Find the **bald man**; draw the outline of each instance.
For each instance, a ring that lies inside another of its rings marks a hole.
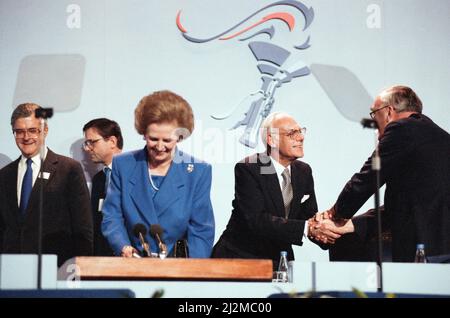
[[[296,159],[304,157],[304,148],[303,150],[306,129],[301,127],[291,116],[285,113],[273,113],[268,116],[263,124],[261,137],[266,147],[266,152],[251,155],[235,165],[235,196],[232,214],[226,229],[213,249],[212,257],[221,258],[239,258],[272,259],[274,268],[278,265],[281,250],[287,251],[289,260],[294,259],[292,244],[302,245],[305,221],[316,213],[317,207],[312,172],[309,165]]]

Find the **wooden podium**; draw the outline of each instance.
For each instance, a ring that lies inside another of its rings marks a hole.
[[[154,258],[143,258],[139,259],[133,258],[111,257],[75,257],[65,262],[58,271],[58,280],[64,280],[78,278],[82,280],[183,280],[206,281],[272,281],[272,260],[240,259],[202,259],[168,258],[164,259]]]

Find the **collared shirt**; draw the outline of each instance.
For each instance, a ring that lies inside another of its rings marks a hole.
[[[285,169],[288,168],[289,172],[291,176],[291,184],[292,182],[292,176],[291,165],[287,166],[289,167],[285,167],[278,162],[273,158],[271,156],[271,160],[275,169],[280,186],[280,189],[282,189],[282,185],[283,179],[282,174]],[[305,223],[303,237],[306,238],[308,233],[308,225],[307,220]]]
[[[276,172],[280,187],[281,190],[282,188],[283,177],[282,175],[283,171],[287,168],[289,171],[290,176],[291,174],[291,167],[290,165],[286,167],[285,167],[273,158],[271,156],[271,160]]]
[[[22,155],[18,165],[17,186],[17,192],[18,206],[20,206],[21,192],[23,179],[27,169],[27,158]],[[33,173],[32,172],[33,187],[38,175],[41,166],[40,153],[39,153],[31,158],[32,162],[32,165],[31,165]],[[46,146],[44,156],[44,160],[45,160],[48,150]]]

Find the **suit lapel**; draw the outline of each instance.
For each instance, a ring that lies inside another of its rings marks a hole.
[[[296,165],[294,161],[291,165],[291,181],[293,189],[293,198],[291,206],[291,213],[288,215],[297,215],[298,210],[299,210],[301,202],[301,198],[302,198],[305,191],[305,180],[304,176],[302,176],[301,170],[298,165]]]
[[[145,149],[137,155],[137,161],[129,181],[131,184],[130,190],[131,192],[130,196],[137,207],[144,220],[146,220],[148,224],[157,224],[159,223],[155,208],[153,201],[153,197],[155,193],[155,191],[151,186],[149,178],[146,150]]]
[[[283,199],[279,182],[275,169],[269,156],[263,153],[259,154],[258,166],[259,172],[266,187],[270,197],[275,207],[276,216],[284,217],[285,212]],[[260,172],[264,171],[264,173]]]
[[[5,210],[8,215],[8,219],[13,220],[16,222],[19,220],[20,214],[18,203],[17,190],[18,165],[20,160],[20,156],[8,169],[7,174],[6,181],[4,185],[6,198],[10,198],[12,199],[7,199],[5,203],[8,206]]]
[[[30,219],[34,213],[37,213],[39,206],[39,194],[41,185],[43,182],[44,190],[44,194],[47,187],[48,187],[52,180],[54,180],[57,168],[58,158],[56,154],[49,149],[48,149],[46,157],[43,164],[43,169],[44,175],[48,174],[48,180],[39,175],[34,184],[32,190],[27,208],[26,215],[26,220]]]
[[[158,216],[162,215],[166,210],[180,198],[180,189],[184,187],[184,179],[185,173],[182,165],[178,160],[174,159],[162,184],[161,187],[154,198],[154,203]]]

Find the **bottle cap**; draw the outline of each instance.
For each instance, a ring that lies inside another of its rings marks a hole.
[[[420,244],[417,244],[416,248],[419,249],[424,249],[424,244],[422,243],[418,243]]]
[[[287,256],[287,251],[281,251],[281,256]]]

